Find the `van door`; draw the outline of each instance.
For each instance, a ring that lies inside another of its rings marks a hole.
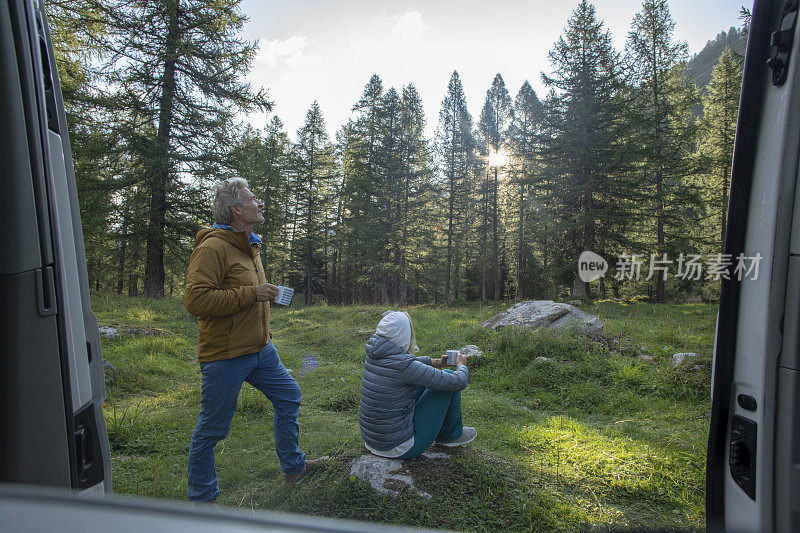
[[[0,0],[0,160],[3,186],[0,202],[4,231],[0,232],[0,404],[2,408],[0,436],[0,482],[61,486],[92,492],[111,491],[108,438],[101,408],[105,393],[102,361],[96,318],[91,311],[80,217],[69,141],[59,83],[42,3],[29,0]]]
[[[782,1],[757,0],[754,6],[746,56],[733,163],[725,252],[736,265],[738,256],[759,264],[757,274],[743,278],[729,269],[729,279],[723,279],[718,319],[712,392],[713,400],[707,458],[707,524],[710,531],[796,531],[800,525],[800,360],[800,189],[798,183],[798,150],[800,146],[800,78],[797,27],[798,0]]]

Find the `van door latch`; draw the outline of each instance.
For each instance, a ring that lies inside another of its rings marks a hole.
[[[772,69],[772,84],[776,86],[782,85],[787,78],[788,68],[798,13],[798,0],[788,0],[785,5],[779,29],[771,33],[770,46],[774,48],[771,53],[770,57],[767,61],[767,65]]]
[[[736,414],[732,419],[730,436],[729,457],[729,465],[731,476],[734,480],[751,499],[755,500],[756,457],[757,431],[756,423]]]

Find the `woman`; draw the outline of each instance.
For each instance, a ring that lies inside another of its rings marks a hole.
[[[466,445],[478,435],[475,427],[462,427],[460,391],[467,387],[469,376],[465,357],[459,353],[454,371],[440,369],[446,365],[446,356],[436,360],[412,355],[418,350],[411,320],[407,313],[391,311],[386,313],[366,345],[366,356],[362,380],[359,418],[361,433],[367,448],[374,454],[389,458],[410,459],[422,455],[433,442],[437,441],[446,446]]]

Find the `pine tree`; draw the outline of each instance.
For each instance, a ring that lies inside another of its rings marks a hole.
[[[446,211],[447,243],[445,279],[445,303],[449,305],[459,297],[459,286],[460,250],[463,245],[458,238],[458,226],[466,222],[464,215],[468,198],[467,193],[471,162],[474,149],[474,141],[472,133],[472,118],[467,109],[467,104],[458,72],[454,71],[448,84],[447,92],[443,100],[439,114],[439,122],[435,139],[438,164],[446,180],[444,187],[447,205]],[[451,274],[455,266],[455,292],[451,294]]]
[[[432,154],[424,135],[426,121],[421,99],[413,84],[408,84],[402,89],[400,123],[401,181],[400,209],[397,222],[400,226],[399,245],[395,262],[399,269],[399,276],[394,285],[395,291],[394,300],[403,306],[410,298],[408,277],[409,270],[420,271],[433,255],[433,249],[429,234],[431,224],[434,214],[430,209],[435,193],[433,181]],[[414,286],[417,293],[419,288]]]
[[[546,194],[542,181],[539,160],[539,147],[543,109],[542,104],[529,83],[525,80],[514,101],[512,122],[508,133],[511,156],[509,166],[510,182],[516,189],[517,196],[515,209],[516,213],[516,299],[523,299],[527,297],[532,279],[528,272],[532,252],[530,238],[534,235],[532,224],[538,219],[539,212],[530,212],[534,194],[536,198],[535,205],[543,207]],[[546,253],[547,243],[541,243],[541,250]],[[543,236],[537,232],[537,237]]]
[[[501,214],[499,208],[499,191],[498,169],[505,154],[506,133],[511,121],[512,113],[512,101],[501,75],[497,73],[487,92],[478,127],[488,158],[487,178],[483,191],[482,218],[485,222],[482,231],[484,236],[488,234],[488,226],[491,225],[492,269],[493,289],[491,299],[502,299],[501,280],[501,263],[499,250],[502,227],[500,223]],[[486,273],[482,277],[482,294],[486,297]],[[484,273],[490,261],[484,259]]]
[[[705,240],[712,248],[708,251],[720,252],[724,245],[729,184],[742,79],[742,72],[738,62],[731,50],[726,48],[712,72],[712,77],[702,98],[704,114],[701,123],[699,146],[699,156],[704,168],[703,177],[704,196],[708,209]]]
[[[295,148],[298,174],[297,187],[295,194],[300,221],[300,239],[296,240],[303,255],[303,281],[306,305],[312,305],[314,291],[324,287],[324,277],[320,274],[325,261],[327,234],[326,223],[331,206],[331,188],[334,177],[333,154],[319,105],[315,100],[307,112],[304,125],[297,132],[298,142]]]
[[[625,167],[624,140],[628,137],[621,119],[625,105],[625,85],[622,77],[620,55],[614,50],[610,34],[596,18],[595,9],[587,0],[582,0],[568,21],[566,29],[549,54],[553,73],[543,76],[543,82],[552,89],[546,101],[546,136],[542,154],[549,178],[554,181],[553,188],[557,211],[554,215],[561,233],[558,262],[563,266],[558,276],[565,282],[572,278],[572,296],[582,299],[588,298],[588,285],[577,277],[575,266],[580,250],[593,250],[602,253],[626,241],[624,226],[629,216],[625,208],[625,199],[634,185],[625,182]]]
[[[348,292],[345,299],[348,303],[356,301],[366,302],[371,300],[369,289],[373,282],[380,279],[383,268],[383,236],[386,232],[386,205],[381,197],[383,189],[379,174],[380,136],[383,117],[383,90],[381,78],[374,74],[367,84],[360,99],[353,107],[354,117],[344,126],[339,138],[342,154],[343,227],[343,245],[345,256],[343,264]]]
[[[682,42],[674,42],[673,35],[675,24],[669,11],[667,0],[645,0],[641,11],[634,16],[626,47],[627,60],[633,72],[635,84],[629,122],[636,127],[631,140],[639,162],[636,169],[642,183],[642,197],[638,204],[652,230],[646,240],[652,244],[657,258],[674,255],[685,241],[688,207],[699,205],[699,199],[686,179],[694,170],[689,155],[695,140],[694,122],[688,119],[697,100],[693,82],[686,76],[687,45]],[[659,274],[656,278],[655,302],[664,302],[665,278]]]
[[[253,184],[258,195],[265,204],[266,217],[269,217],[264,231],[267,238],[275,244],[264,249],[264,267],[273,274],[271,279],[280,279],[282,284],[289,283],[287,278],[291,243],[288,232],[290,214],[295,210],[296,202],[292,188],[292,175],[289,171],[292,147],[282,121],[275,115],[267,125],[264,146],[266,151],[263,169],[263,183],[257,182]]]
[[[152,125],[155,134],[138,139],[138,153],[143,165],[143,179],[149,198],[145,275],[145,295],[152,298],[163,298],[165,278],[165,243],[167,232],[179,226],[182,218],[177,208],[184,203],[178,195],[199,192],[189,191],[191,178],[202,178],[217,174],[229,144],[233,115],[239,109],[268,109],[270,105],[262,93],[255,94],[240,78],[247,70],[256,50],[255,45],[244,42],[237,35],[246,19],[238,9],[239,0],[212,1],[208,0],[113,0],[101,13],[108,22],[109,34],[104,44],[112,56],[104,71],[109,86],[120,88],[120,108],[132,110],[130,130],[138,130],[144,124]]]

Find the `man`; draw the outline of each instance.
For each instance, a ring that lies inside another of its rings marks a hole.
[[[185,292],[185,304],[188,311],[198,317],[199,331],[198,358],[202,373],[201,410],[190,444],[188,467],[188,498],[195,502],[214,502],[219,494],[214,458],[215,445],[228,434],[241,386],[246,381],[258,389],[272,402],[274,410],[273,424],[276,451],[287,484],[297,483],[327,457],[308,461],[298,445],[299,426],[298,417],[301,400],[300,388],[279,359],[269,331],[269,301],[277,295],[277,287],[266,282],[259,252],[262,241],[253,231],[254,226],[264,222],[263,205],[248,188],[247,181],[233,177],[215,184],[212,211],[215,221],[211,229],[199,230],[189,264]]]

